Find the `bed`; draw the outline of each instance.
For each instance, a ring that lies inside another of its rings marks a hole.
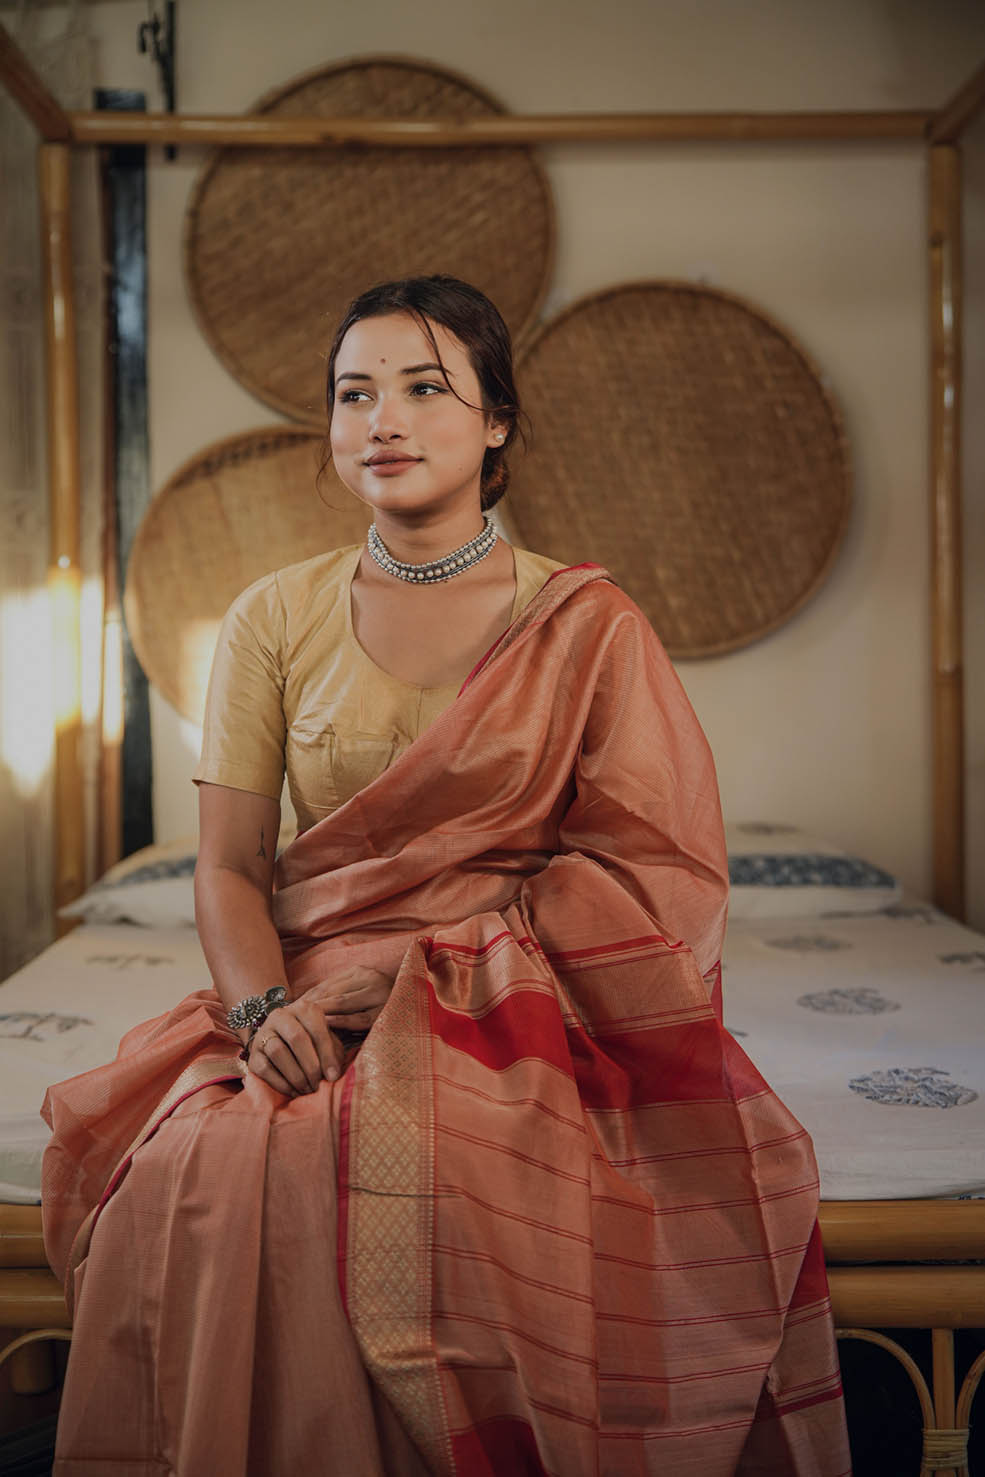
[[[953,1328],[985,1325],[985,1264],[976,1266],[985,1233],[985,1020],[985,939],[924,901],[907,897],[887,872],[788,825],[754,820],[727,827],[733,892],[724,968],[725,1023],[812,1136],[821,1174],[822,1220],[835,1312],[841,1335],[895,1343],[882,1329],[932,1326],[937,1390],[932,1394],[906,1350],[896,1345],[921,1402],[929,1471],[961,1466],[971,1399],[985,1358],[976,1362],[957,1398],[947,1390]],[[45,1265],[40,1228],[40,1161],[48,1133],[36,1109],[48,1085],[108,1060],[124,1032],[210,982],[194,926],[192,887],[196,843],[190,839],[144,849],[108,873],[67,910],[80,925],[0,986],[0,1325],[18,1332],[2,1353],[17,1354],[70,1326],[59,1284]]]
[[[966,1472],[967,1422],[985,1359],[976,1359],[956,1390],[953,1330],[985,1325],[985,1071],[973,1048],[982,1038],[985,937],[963,927],[963,848],[959,449],[960,375],[960,188],[957,139],[985,99],[985,69],[938,113],[768,117],[516,119],[434,126],[426,147],[613,138],[908,137],[926,140],[929,167],[932,336],[932,586],[935,816],[934,903],[906,897],[883,871],[783,827],[782,818],[742,820],[729,834],[734,891],[726,953],[726,1023],[814,1137],[822,1174],[822,1227],[840,1336],[879,1342],[897,1356],[917,1389],[924,1431],[924,1472]],[[207,980],[187,911],[194,851],[178,845],[133,856],[75,906],[85,922],[0,986],[0,1125],[8,1149],[0,1165],[0,1327],[14,1334],[0,1351],[23,1390],[43,1388],[49,1340],[70,1337],[62,1291],[45,1263],[36,1196],[44,1130],[35,1111],[46,1084],[107,1059],[122,1032]],[[52,566],[70,572],[78,563],[78,440],[71,302],[71,238],[66,210],[69,153],[97,142],[179,142],[328,147],[341,140],[405,145],[399,122],[384,128],[323,118],[224,120],[65,113],[0,32],[0,74],[38,127],[43,141],[43,247],[48,271],[49,395],[52,417]],[[64,905],[80,892],[82,837],[76,732],[67,721],[57,738],[56,897]],[[934,1373],[930,1386],[903,1347],[885,1329],[931,1329]],[[72,983],[82,971],[86,980],[85,1013]],[[65,601],[79,598],[66,575]]]

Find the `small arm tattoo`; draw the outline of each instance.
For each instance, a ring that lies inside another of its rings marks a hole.
[[[260,832],[259,847],[256,856],[266,859],[267,855],[264,843],[264,829],[261,825]]]

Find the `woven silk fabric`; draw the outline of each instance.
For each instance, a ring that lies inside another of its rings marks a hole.
[[[209,991],[125,1041],[117,1063],[52,1090],[47,1107],[56,1133],[46,1159],[46,1239],[56,1267],[74,1266],[81,1326],[93,1307],[117,1326],[113,1297],[129,1276],[149,1284],[142,1301],[124,1293],[142,1329],[143,1413],[114,1457],[143,1470],[254,1472],[326,1467],[326,1442],[360,1437],[337,1471],[595,1477],[600,1474],[843,1474],[850,1468],[816,1211],[817,1177],[809,1139],[720,1024],[720,958],[728,892],[724,839],[712,756],[665,653],[637,607],[595,566],[556,573],[431,727],[361,793],[298,838],[280,858],[274,909],[295,994],[330,975],[334,961],[361,959],[394,972],[392,996],[340,1082],[288,1103],[254,1079],[215,1084],[230,1044]],[[64,1472],[87,1473],[85,1401],[101,1398],[80,1372],[59,1439]],[[237,1321],[213,1367],[207,1331],[231,1291],[227,1257],[203,1262],[202,1249],[226,1247],[237,1225],[244,1250],[235,1269]],[[168,1064],[202,1072],[204,1107],[170,1115]],[[138,1228],[151,1239],[138,1271],[107,1259]],[[348,1419],[326,1435],[342,1391]],[[117,1126],[107,1098],[132,1105]]]

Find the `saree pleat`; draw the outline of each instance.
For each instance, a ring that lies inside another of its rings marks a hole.
[[[336,961],[362,960],[396,975],[391,997],[340,1081],[289,1103],[255,1080],[221,1076],[230,1041],[210,992],[125,1041],[118,1062],[52,1090],[47,1106],[55,1134],[46,1164],[46,1233],[55,1266],[79,1265],[76,1345],[99,1356],[120,1401],[128,1373],[144,1392],[118,1441],[120,1470],[274,1474],[296,1469],[372,1473],[612,1475],[765,1473],[831,1477],[850,1471],[817,1217],[817,1177],[809,1140],[720,1024],[720,985],[728,874],[712,757],[665,653],[635,606],[594,566],[555,574],[436,722],[378,780],[295,842],[280,860],[274,908],[295,995],[329,977]],[[82,1473],[106,1405],[74,1350],[55,1471]],[[175,1106],[168,1064],[213,1085]]]

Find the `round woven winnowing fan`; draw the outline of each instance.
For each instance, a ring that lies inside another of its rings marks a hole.
[[[526,148],[442,148],[327,147],[306,149],[221,149],[205,168],[192,193],[185,224],[185,270],[190,294],[203,334],[232,374],[263,401],[294,418],[321,425],[324,419],[324,358],[337,322],[351,299],[374,283],[410,275],[445,273],[465,279],[486,292],[498,306],[516,339],[534,319],[549,281],[554,255],[554,211],[549,185],[533,154]],[[264,96],[253,111],[279,116],[318,115],[466,120],[504,111],[476,84],[433,65],[408,60],[370,57],[318,69]]]
[[[201,722],[212,657],[222,617],[235,596],[262,575],[317,554],[364,540],[371,512],[353,497],[329,466],[315,486],[324,446],[323,435],[296,427],[276,427],[239,434],[209,446],[182,466],[155,496],[140,525],[130,557],[125,594],[126,619],[137,655],[150,680],[185,717]]]
[[[730,294],[686,283],[644,282],[613,287],[578,300],[541,329],[522,352],[518,376],[521,399],[533,423],[533,448],[517,467],[503,521],[518,542],[566,562],[595,561],[605,565],[647,614],[672,656],[689,659],[726,652],[754,641],[782,624],[817,590],[831,566],[846,527],[850,504],[849,464],[840,414],[807,355],[786,332],[755,308]]]

